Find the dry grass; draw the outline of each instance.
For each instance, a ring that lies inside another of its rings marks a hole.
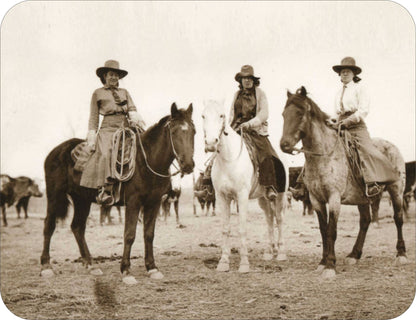
[[[172,215],[166,224],[158,222],[155,241],[155,257],[158,266],[165,276],[163,280],[157,281],[149,279],[144,269],[142,230],[138,227],[136,240],[132,252],[132,272],[139,284],[127,287],[121,280],[119,268],[123,245],[123,224],[118,224],[100,227],[98,211],[92,212],[86,235],[91,251],[104,275],[95,278],[77,262],[79,254],[75,240],[69,228],[70,220],[58,226],[52,239],[51,256],[57,276],[50,279],[41,278],[39,260],[42,248],[43,202],[32,202],[29,220],[18,220],[13,210],[9,210],[9,227],[1,229],[1,292],[4,303],[14,314],[26,319],[389,319],[399,316],[409,307],[415,295],[415,209],[412,203],[412,219],[404,224],[404,233],[410,264],[394,267],[396,232],[392,217],[392,210],[386,201],[382,203],[380,216],[384,216],[379,229],[370,226],[361,262],[354,266],[344,264],[344,257],[351,251],[358,229],[358,210],[353,207],[343,207],[338,226],[337,255],[337,280],[323,281],[314,271],[320,259],[321,251],[318,224],[314,216],[301,217],[300,203],[294,203],[294,209],[286,213],[285,237],[289,260],[285,262],[264,262],[261,258],[266,236],[265,220],[254,201],[250,206],[248,239],[251,268],[249,275],[237,273],[239,257],[234,249],[231,258],[231,272],[218,274],[215,269],[220,253],[220,231],[221,221],[219,217],[193,217],[190,196],[185,192],[180,204],[182,222],[187,228],[177,229]],[[232,246],[238,249],[237,216],[232,216]]]

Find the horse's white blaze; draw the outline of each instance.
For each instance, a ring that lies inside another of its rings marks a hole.
[[[215,192],[217,211],[221,214],[223,223],[222,230],[222,253],[220,261],[217,267],[218,271],[229,271],[229,262],[230,248],[228,243],[230,232],[230,208],[231,200],[237,200],[239,209],[240,261],[240,272],[249,272],[249,266],[247,244],[247,216],[249,196],[254,197],[259,199],[259,203],[265,203],[262,207],[265,212],[266,216],[271,215],[272,218],[267,220],[269,227],[269,251],[274,245],[274,240],[273,219],[276,214],[276,221],[282,222],[281,212],[283,205],[280,203],[272,208],[270,202],[265,197],[264,191],[254,195],[250,195],[253,184],[256,180],[254,169],[247,149],[241,138],[229,125],[223,110],[223,106],[216,102],[211,101],[205,105],[203,113],[203,125],[206,151],[217,152],[217,154],[212,167],[211,176]],[[280,233],[279,235],[279,243],[283,243]],[[277,202],[283,201],[283,197],[279,197]],[[271,255],[274,249],[271,249]]]

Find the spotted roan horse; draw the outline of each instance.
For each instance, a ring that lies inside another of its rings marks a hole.
[[[121,271],[123,275],[123,281],[127,283],[136,283],[135,279],[130,275],[130,255],[132,246],[135,239],[137,223],[140,210],[143,210],[143,229],[145,252],[145,266],[151,278],[162,278],[163,276],[156,266],[153,253],[153,244],[155,224],[159,212],[161,198],[163,194],[167,192],[170,184],[169,168],[175,157],[183,174],[192,173],[194,166],[194,140],[195,130],[192,118],[193,109],[192,104],[185,110],[177,108],[176,104],[172,104],[170,115],[163,118],[143,133],[137,136],[137,147],[135,171],[131,179],[123,184],[121,191],[121,197],[126,207],[125,213],[124,248],[121,264]],[[74,213],[71,228],[78,244],[83,264],[89,268],[92,264],[92,259],[84,236],[91,203],[96,201],[97,190],[79,186],[81,173],[74,170],[74,163],[71,157],[71,150],[84,140],[73,138],[59,145],[49,153],[44,163],[47,197],[47,215],[44,222],[44,245],[41,257],[42,275],[51,276],[53,272],[50,263],[49,251],[51,238],[55,228],[57,218],[62,219],[66,217],[69,202],[67,196],[73,200]]]
[[[335,266],[336,262],[335,249],[335,243],[337,235],[337,222],[342,204],[351,205],[357,205],[360,213],[360,226],[359,233],[351,253],[347,257],[348,264],[354,264],[361,256],[367,230],[371,221],[370,214],[370,205],[362,190],[351,174],[343,146],[339,139],[336,131],[326,125],[326,121],[329,117],[307,96],[306,88],[302,87],[295,94],[287,93],[288,98],[283,113],[284,122],[283,133],[280,143],[282,151],[292,154],[296,145],[301,139],[303,147],[302,151],[305,153],[305,169],[304,182],[310,193],[310,199],[318,217],[323,246],[323,255],[318,268],[323,278],[335,277]],[[402,231],[403,218],[402,207],[405,174],[404,161],[398,149],[389,142],[381,139],[374,139],[374,144],[391,162],[394,168],[400,172],[400,179],[386,186],[392,200],[394,211],[394,219],[397,230],[397,263],[403,263],[407,261]],[[329,220],[326,207],[327,202],[329,206]]]

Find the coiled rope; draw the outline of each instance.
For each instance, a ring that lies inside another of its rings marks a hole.
[[[136,143],[136,135],[134,131],[127,127],[119,128],[113,135],[112,147],[111,160],[111,166],[112,176],[121,182],[128,181],[132,176],[134,174],[136,162],[136,154],[137,150]],[[126,156],[127,148],[126,141],[131,141],[130,149],[130,153]]]

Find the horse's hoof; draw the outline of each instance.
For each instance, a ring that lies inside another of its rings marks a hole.
[[[325,269],[325,265],[319,264],[317,268],[316,269],[317,274],[318,273],[323,273],[321,272]]]
[[[265,261],[269,261],[273,259],[273,254],[269,253],[264,253],[263,256],[263,260]]]
[[[238,272],[241,273],[248,273],[250,272],[250,268],[248,264],[242,264],[244,265],[240,265],[239,268]]]
[[[325,279],[332,279],[336,277],[336,274],[334,269],[324,269],[321,275],[322,278]]]
[[[357,259],[349,257],[346,258],[346,263],[349,265],[353,265],[357,264]]]
[[[153,270],[149,270],[148,273],[151,279],[154,279],[159,280],[164,278],[164,275],[157,269],[151,269]]]
[[[186,226],[182,224],[178,224],[177,223],[176,228],[183,229],[181,228],[186,228]]]
[[[381,228],[380,224],[377,222],[373,222],[372,224],[374,228],[379,229]]]
[[[228,272],[229,270],[229,264],[227,263],[222,263],[220,262],[217,266],[216,270],[220,272]]]
[[[403,265],[408,263],[408,260],[406,256],[398,256],[395,260],[394,265]]]
[[[278,261],[286,261],[287,259],[287,255],[284,253],[278,253],[276,259]]]
[[[132,276],[125,276],[125,278],[124,276],[122,280],[125,284],[130,285],[134,285],[138,283],[136,279]]]
[[[103,275],[103,273],[101,269],[99,268],[91,268],[90,270],[90,274],[95,276],[99,276]]]
[[[52,269],[46,269],[42,270],[40,274],[42,278],[43,277],[46,278],[50,278],[54,276],[55,275]]]

